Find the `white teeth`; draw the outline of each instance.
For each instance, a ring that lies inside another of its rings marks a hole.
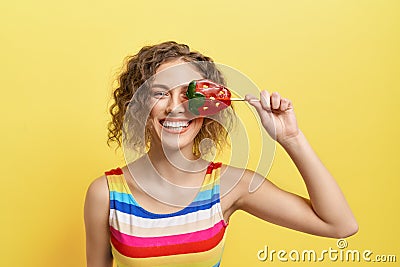
[[[164,121],[163,124],[164,127],[170,128],[174,128],[174,130],[182,130],[182,128],[187,127],[189,125],[189,121]]]

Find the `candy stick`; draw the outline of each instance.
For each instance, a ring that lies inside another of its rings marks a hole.
[[[246,99],[244,98],[230,98],[230,101],[246,101]],[[251,102],[260,101],[259,99],[250,99],[249,101]],[[214,99],[217,100],[222,100],[224,99],[216,98]]]
[[[246,101],[246,99],[244,98],[230,98],[231,101]],[[260,101],[257,99],[251,99],[249,101],[251,102],[256,101]]]

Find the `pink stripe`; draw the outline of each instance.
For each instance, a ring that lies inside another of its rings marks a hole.
[[[181,244],[192,242],[204,241],[210,238],[219,233],[224,226],[223,220],[222,220],[216,224],[212,227],[207,229],[184,234],[156,237],[138,237],[125,234],[122,233],[110,226],[111,233],[119,242],[124,244],[128,246],[139,247],[148,247],[163,246]]]

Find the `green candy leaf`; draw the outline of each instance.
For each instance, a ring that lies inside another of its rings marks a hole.
[[[187,90],[186,95],[189,99],[192,99],[194,97],[196,86],[196,82],[195,80],[190,82]]]
[[[198,92],[195,91],[197,82],[195,80],[190,82],[187,90],[186,95],[188,97],[189,101],[189,111],[194,114],[197,115],[199,115],[199,113],[198,109],[203,105],[205,101],[205,97],[202,93]]]
[[[205,101],[205,97],[202,95],[200,96],[198,96],[189,100],[189,106],[188,104],[189,110],[189,111],[196,115],[199,115],[198,107],[199,108],[203,105]]]
[[[202,93],[198,92],[196,92],[194,93],[192,98],[205,98],[205,97]]]

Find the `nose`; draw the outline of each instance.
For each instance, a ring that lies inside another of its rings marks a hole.
[[[166,112],[169,114],[175,114],[184,113],[186,109],[185,107],[185,103],[187,100],[186,98],[182,97],[180,90],[176,90],[174,89],[170,91],[170,97],[168,101],[168,106],[167,104]]]

